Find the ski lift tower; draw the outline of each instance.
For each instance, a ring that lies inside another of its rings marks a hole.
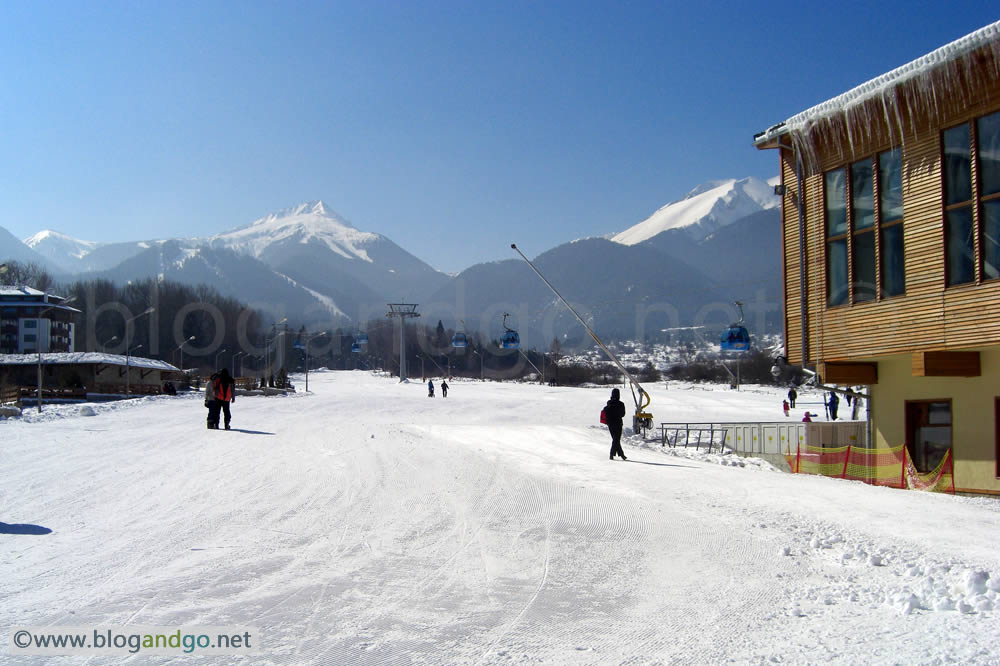
[[[421,315],[416,312],[417,304],[393,303],[388,304],[389,310],[386,315],[388,317],[398,317],[400,320],[400,344],[399,379],[401,383],[407,380],[406,374],[405,341],[405,323],[407,318],[419,317]]]

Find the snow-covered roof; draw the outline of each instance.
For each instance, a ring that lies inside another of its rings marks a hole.
[[[921,83],[933,72],[944,66],[956,64],[970,53],[985,48],[991,49],[994,70],[1000,75],[1000,20],[943,46],[924,56],[864,83],[840,95],[799,113],[755,136],[753,142],[757,145],[768,143],[784,134],[805,134],[815,124],[848,114],[852,110],[870,100],[880,100],[887,106],[894,106],[897,87],[905,83]],[[932,97],[936,91],[928,90]]]
[[[17,286],[5,285],[0,287],[0,296],[44,296],[45,292],[26,286]]]
[[[122,355],[96,352],[63,352],[61,353],[41,353],[41,361],[43,365],[87,364],[126,365],[126,356]],[[180,372],[179,368],[160,360],[133,356],[129,356],[127,362],[130,367],[135,367]],[[0,365],[36,365],[38,361],[38,354],[34,353],[27,354],[0,354]]]

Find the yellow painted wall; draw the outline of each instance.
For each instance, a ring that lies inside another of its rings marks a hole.
[[[912,377],[910,354],[878,358],[878,384],[872,387],[873,438],[875,447],[897,446],[905,440],[905,401],[913,400],[951,399],[952,403],[952,441],[955,466],[955,483],[957,489],[1000,492],[1000,480],[996,475],[996,429],[994,411],[995,399],[1000,397],[1000,346],[975,350],[981,353],[981,376],[972,378],[954,377]]]

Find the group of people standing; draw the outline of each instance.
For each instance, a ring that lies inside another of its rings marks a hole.
[[[860,410],[861,404],[860,400],[862,396],[853,389],[853,387],[849,387],[845,393],[845,399],[849,407],[851,407],[851,420],[857,420]],[[828,416],[831,421],[837,420],[839,412],[840,398],[836,391],[830,391],[829,396],[822,404],[826,407]],[[796,400],[798,396],[797,392],[793,386],[788,392],[787,397],[782,404],[785,417],[789,416],[789,410],[795,408]],[[811,414],[806,410],[802,420],[804,422],[811,422],[813,417],[818,414]]]
[[[204,406],[208,408],[207,429],[219,429],[220,416],[224,415],[224,430],[230,430],[231,416],[230,406],[235,400],[235,381],[226,367],[217,372],[213,373],[206,384]]]
[[[433,380],[428,380],[428,397],[435,397],[435,390]],[[448,391],[449,387],[446,381],[442,381],[441,385],[442,397],[447,398]]]

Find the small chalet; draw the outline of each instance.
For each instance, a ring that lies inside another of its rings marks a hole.
[[[43,398],[64,396],[84,399],[99,399],[103,396],[139,395],[160,394],[167,382],[177,382],[182,375],[181,370],[164,361],[139,357],[95,352],[69,352],[63,353],[23,354],[0,354],[0,385],[20,387],[23,395],[34,396],[37,389],[39,363],[42,370]]]

